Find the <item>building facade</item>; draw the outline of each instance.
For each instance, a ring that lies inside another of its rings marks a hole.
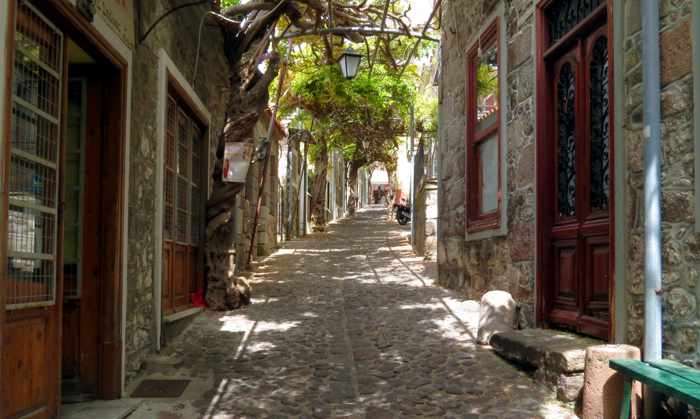
[[[639,2],[626,0],[506,1],[488,0],[472,1],[450,0],[443,4],[440,87],[438,264],[440,283],[476,299],[493,289],[509,291],[519,304],[518,326],[563,329],[609,341],[642,345],[644,322],[644,162],[641,19]],[[698,100],[700,40],[692,34],[700,28],[700,11],[697,1],[660,1],[661,105],[661,214],[663,273],[663,355],[700,367],[700,314],[698,310],[700,259],[699,126],[700,112],[692,111]]]
[[[180,3],[171,0],[140,2],[129,0],[11,0],[0,3],[0,42],[5,51],[0,57],[0,87],[1,179],[0,233],[9,239],[0,241],[0,258],[7,261],[0,274],[0,347],[3,351],[0,366],[0,417],[56,416],[61,400],[122,398],[125,385],[137,376],[147,357],[163,347],[176,323],[200,311],[205,282],[204,262],[205,202],[211,191],[211,167],[225,112],[228,68],[219,29],[205,24],[198,39],[200,24],[212,5],[202,4],[171,14],[154,26],[158,18]],[[267,168],[254,251],[261,255],[269,253],[277,244],[277,171],[278,146],[287,133],[274,122]],[[256,210],[263,164],[252,164],[245,192],[241,193],[237,217],[251,219]],[[247,225],[237,239],[238,258],[246,259],[253,228]],[[267,136],[271,113],[262,116],[256,135]]]

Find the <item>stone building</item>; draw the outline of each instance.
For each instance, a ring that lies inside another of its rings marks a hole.
[[[203,246],[204,205],[211,188],[210,172],[217,140],[222,128],[228,80],[221,33],[216,26],[199,25],[214,2],[181,9],[152,26],[165,12],[182,3],[174,0],[144,1],[120,0],[13,0],[0,2],[0,43],[7,53],[0,55],[0,120],[2,172],[0,183],[0,234],[9,238],[0,242],[0,258],[7,261],[0,274],[0,346],[3,355],[0,367],[0,411],[5,418],[40,413],[54,418],[63,399],[119,398],[150,355],[156,353],[187,318],[199,312],[205,282]],[[278,146],[287,133],[275,122],[271,150],[254,249],[259,256],[269,253],[276,246],[278,194],[277,166]],[[246,190],[240,194],[237,216],[242,221],[237,247],[239,260],[246,259],[252,228],[243,221],[255,213],[262,164],[256,162],[250,169]],[[263,114],[255,136],[266,137],[271,114]]]
[[[624,342],[639,346],[643,340],[644,248],[644,143],[642,129],[642,54],[640,4],[630,0],[567,0],[543,2],[524,0],[450,0],[443,2],[440,87],[438,264],[440,283],[478,300],[488,290],[507,290],[518,302],[520,328],[565,329],[611,342]],[[661,1],[660,16],[662,158],[663,345],[664,355],[700,368],[700,292],[700,157],[700,112],[692,112],[700,97],[700,44],[691,34],[700,27],[700,10],[689,0]]]

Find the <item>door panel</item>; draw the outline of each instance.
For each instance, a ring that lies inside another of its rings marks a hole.
[[[547,122],[551,125],[546,131],[551,137],[545,159],[551,161],[551,171],[554,175],[554,183],[540,183],[549,186],[545,219],[543,223],[546,247],[544,277],[544,320],[552,325],[603,338],[608,338],[610,318],[611,256],[610,235],[612,231],[611,209],[613,192],[610,174],[611,163],[610,98],[607,26],[603,24],[595,29],[578,27],[573,34],[565,34],[567,49],[560,48],[555,56],[548,56],[545,63],[552,94],[548,97],[552,117]]]
[[[22,318],[9,322],[4,329],[4,342],[2,354],[3,362],[3,381],[5,414],[9,417],[21,414],[25,414],[45,412],[50,404],[50,388],[55,380],[51,380],[51,372],[56,370],[49,367],[53,361],[49,355],[53,351],[45,351],[56,343],[51,340],[56,336],[50,330],[53,326],[44,314],[39,311],[35,311],[34,315]]]
[[[174,244],[174,251],[173,282],[172,290],[173,306],[175,310],[178,310],[188,306],[188,293],[190,285],[189,264],[188,246],[186,245]]]
[[[171,241],[165,241],[163,245],[163,283],[162,287],[163,303],[164,312],[168,314],[172,313],[173,309],[171,288],[172,286],[172,281],[173,245]]]

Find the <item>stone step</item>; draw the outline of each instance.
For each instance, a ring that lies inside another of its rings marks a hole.
[[[548,329],[526,329],[495,334],[490,341],[494,351],[503,357],[532,371],[536,380],[552,385],[556,388],[558,398],[563,401],[569,402],[577,400],[583,385],[583,375],[585,363],[585,351],[587,347],[602,344],[599,340],[579,336],[571,333]]]

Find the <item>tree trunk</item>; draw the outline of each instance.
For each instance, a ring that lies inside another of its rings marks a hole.
[[[311,220],[315,229],[323,229],[327,223],[326,218],[326,210],[325,206],[326,194],[327,172],[329,155],[327,146],[324,139],[320,139],[318,143],[320,148],[314,160],[315,173],[312,184],[310,209],[311,215]]]
[[[354,216],[357,210],[358,196],[357,185],[358,187],[358,175],[361,165],[358,160],[351,161],[348,176],[348,201],[347,205],[348,211],[349,216]]]
[[[216,158],[212,175],[213,183],[211,196],[207,202],[206,254],[207,276],[207,291],[206,298],[209,308],[216,310],[225,310],[234,309],[250,302],[251,288],[244,278],[235,276],[235,220],[233,216],[236,196],[243,188],[243,184],[224,182],[222,178],[224,150],[226,142],[256,142],[253,130],[268,100],[268,86],[278,73],[279,57],[275,55],[270,58],[268,70],[262,75],[247,75],[248,61],[234,56],[229,58],[230,74],[230,93],[224,127],[217,144]]]

